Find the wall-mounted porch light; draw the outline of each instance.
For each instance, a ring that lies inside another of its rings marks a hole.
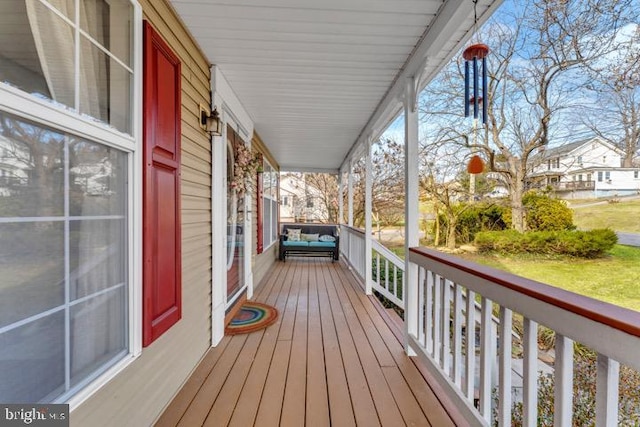
[[[218,112],[216,106],[211,113],[207,108],[200,104],[200,127],[214,136],[222,136],[222,123]]]

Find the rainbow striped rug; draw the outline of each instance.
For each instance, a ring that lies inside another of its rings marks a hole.
[[[225,329],[225,334],[229,335],[249,333],[266,327],[274,323],[278,317],[278,312],[276,308],[265,304],[251,301],[247,301],[242,306],[238,312]]]

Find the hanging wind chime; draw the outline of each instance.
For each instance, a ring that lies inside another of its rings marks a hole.
[[[487,108],[487,56],[489,52],[488,45],[481,43],[477,43],[469,46],[464,50],[462,55],[464,60],[465,100],[465,117],[469,117],[472,104],[473,106],[474,132],[474,143],[477,139],[477,128],[480,106],[482,106],[481,116],[482,124],[486,126]],[[467,169],[470,174],[478,174],[482,172],[484,168],[484,163],[479,155],[473,155],[468,164]],[[474,3],[474,28],[477,24],[476,0]],[[475,30],[477,34],[477,28]]]

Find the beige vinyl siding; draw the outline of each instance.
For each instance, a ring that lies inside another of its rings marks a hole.
[[[182,168],[181,172],[182,230],[182,319],[167,332],[143,351],[140,357],[71,414],[71,425],[79,427],[88,426],[147,426],[153,423],[180,388],[210,346],[211,276],[211,149],[209,136],[198,127],[199,103],[209,105],[209,92],[210,70],[208,62],[165,0],[140,0],[146,18],[163,37],[182,61],[182,139],[181,144]]]
[[[252,200],[252,264],[253,282],[255,287],[259,286],[266,273],[277,259],[278,255],[278,247],[277,243],[264,250],[262,254],[257,254],[257,200],[254,193]],[[275,169],[279,171],[279,166],[270,152],[258,134],[254,132],[252,140],[252,150],[263,155]]]

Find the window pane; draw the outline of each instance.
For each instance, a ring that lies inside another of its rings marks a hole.
[[[264,198],[263,209],[263,244],[266,248],[271,242],[270,238],[271,234],[270,228],[271,224],[271,211],[269,203],[270,202],[268,198]]]
[[[126,238],[126,224],[125,220],[104,220],[70,221],[70,300],[74,300],[126,282],[126,257],[127,253]]]
[[[3,170],[3,178],[0,182],[0,217],[19,216],[25,217],[54,216],[63,214],[63,187],[64,183],[63,174],[64,142],[65,136],[52,130],[18,118],[15,116],[0,112],[0,170]]]
[[[272,235],[271,234],[272,239],[271,241],[273,242],[277,240],[277,231],[278,205],[276,200],[275,199],[271,201],[272,215],[271,214],[272,223],[271,227]]]
[[[2,374],[0,384],[0,402],[7,403],[15,403],[51,401],[52,397],[64,391],[65,382],[64,319],[64,311],[60,311],[4,333],[0,333],[0,363]]]
[[[120,65],[87,39],[82,36],[81,41],[80,74],[80,112],[100,120],[111,125],[121,131],[127,133],[131,133],[131,101],[130,97],[131,89],[131,74]]]
[[[67,22],[39,1],[3,0],[0,4],[0,80],[30,93],[37,94],[74,109],[111,125],[122,132],[131,133],[131,118],[132,108],[131,97],[132,73],[92,43],[85,37],[81,35],[80,76],[76,72],[75,61],[76,37],[75,27]],[[128,0],[81,0],[81,27],[108,51],[129,67],[132,63],[132,35],[133,7]],[[54,0],[50,3],[64,13],[75,10],[73,0]],[[80,86],[80,105],[76,105],[76,83],[78,79]]]
[[[100,215],[124,215],[126,209],[127,191],[126,193],[127,172],[126,163],[127,155],[115,149],[83,140],[76,140],[70,143],[69,175],[70,193],[70,215],[75,216]]]
[[[26,2],[22,0],[3,0],[0,4],[0,17],[12,17],[8,20],[0,20],[0,81],[8,83],[30,93],[37,93],[49,98],[51,97],[40,63],[36,46],[30,27],[26,9]]]
[[[2,327],[64,304],[64,222],[28,222],[26,223],[0,224],[0,327]]]
[[[75,33],[74,28],[38,1],[29,1],[27,5],[27,14],[31,35],[26,35],[33,40],[37,54],[34,58],[38,61],[39,67],[47,83],[49,97],[55,101],[75,109]]]
[[[71,307],[71,382],[72,386],[81,381],[97,369],[102,367],[120,353],[128,349],[126,329],[127,321],[127,303],[125,287],[120,287]]]
[[[133,7],[128,0],[111,0],[108,2],[104,0],[83,0],[80,4],[81,8],[80,19],[81,28],[99,43],[122,61],[128,65],[131,65],[131,41],[133,14]]]

